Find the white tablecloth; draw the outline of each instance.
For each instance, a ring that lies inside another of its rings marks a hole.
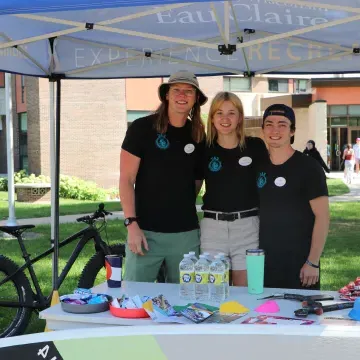
[[[58,330],[110,326],[138,326],[161,325],[153,322],[151,319],[130,319],[118,318],[111,315],[109,311],[95,314],[77,314],[67,313],[62,310],[60,304],[40,312],[40,318],[47,320],[47,327],[52,330]],[[174,284],[141,283],[133,282],[123,282],[121,288],[113,289],[108,288],[106,282],[93,288],[93,292],[98,293],[105,293],[115,297],[119,297],[126,292],[129,296],[140,295],[147,295],[152,297],[161,294],[165,296],[172,305],[186,305],[189,301],[179,299],[179,285]],[[249,295],[246,288],[240,287],[230,287],[230,297],[225,301],[234,300],[252,310],[267,300],[257,300],[259,298],[276,293],[297,293],[305,295],[309,295],[323,293],[330,294],[335,297],[335,301],[326,301],[326,305],[339,301],[337,292],[301,290],[277,289],[265,289],[264,293],[260,295]],[[294,311],[302,306],[300,302],[285,300],[276,300],[280,307],[280,312],[274,315],[279,315],[287,317],[294,317]],[[347,317],[349,309],[327,313],[321,316],[309,315],[308,319],[320,321],[324,316],[339,317]],[[227,325],[237,325],[248,317],[259,315],[257,312],[251,311],[249,314]],[[219,306],[219,304],[206,301],[207,304],[212,305]],[[240,326],[252,327],[256,325],[242,325]],[[193,325],[196,326],[208,326],[205,324]]]

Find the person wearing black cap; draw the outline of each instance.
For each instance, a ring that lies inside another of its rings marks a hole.
[[[263,129],[264,139],[268,146],[270,158],[270,162],[262,164],[257,171],[257,184],[260,202],[260,223],[259,246],[265,250],[265,287],[299,289],[305,287],[315,289],[320,289],[320,258],[325,244],[329,226],[329,214],[328,191],[324,172],[316,160],[293,149],[291,145],[294,141],[295,127],[295,115],[293,109],[283,104],[274,104],[266,109],[263,116]]]
[[[195,203],[197,193],[202,183],[201,159],[205,138],[204,126],[201,119],[200,108],[208,99],[200,88],[196,76],[188,71],[181,71],[172,75],[167,83],[163,83],[159,86],[158,93],[161,104],[154,114],[134,121],[129,127],[122,145],[120,160],[120,196],[125,218],[125,225],[128,231],[128,237],[126,249],[126,261],[125,280],[133,281],[152,282],[156,280],[160,267],[165,264],[167,282],[175,283],[179,282],[179,264],[184,254],[193,251],[198,255],[200,246],[199,227]]]

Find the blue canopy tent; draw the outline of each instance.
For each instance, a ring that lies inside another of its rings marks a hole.
[[[55,249],[53,282],[55,291],[58,272],[59,213],[58,195],[59,191],[60,112],[61,79],[92,79],[146,77],[166,77],[174,72],[185,68],[200,76],[228,74],[248,76],[270,73],[284,74],[345,73],[360,73],[360,0],[342,0],[340,6],[338,0],[317,0],[311,1],[287,0],[270,1],[264,0],[211,1],[196,0],[191,3],[172,0],[1,0],[0,5],[0,71],[50,78],[51,84],[57,83],[56,114],[56,127],[51,128],[53,215],[52,230]],[[54,86],[50,85],[51,119],[55,119],[54,108]]]

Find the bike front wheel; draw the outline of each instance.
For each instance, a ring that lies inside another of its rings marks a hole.
[[[84,288],[88,289],[100,284],[106,281],[105,260],[105,256],[102,251],[98,251],[97,253],[93,255],[85,266],[80,276],[78,284],[78,288]],[[121,255],[125,258],[125,244],[117,244],[109,246],[110,253],[116,255]]]
[[[32,309],[28,307],[8,307],[0,306],[0,338],[14,336],[23,334],[30,320]],[[33,298],[30,284],[23,271],[19,272],[4,284],[0,286],[0,301],[28,303],[28,304],[32,303]],[[19,268],[12,260],[0,254],[0,282],[10,275],[14,274]]]

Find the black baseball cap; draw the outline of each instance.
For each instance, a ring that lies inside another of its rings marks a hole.
[[[273,116],[271,115],[278,116],[283,116],[289,120],[295,129],[296,120],[295,115],[295,114],[292,108],[284,104],[273,104],[268,107],[265,111],[263,115],[263,123],[268,116]],[[290,143],[293,144],[294,142],[294,136],[292,136],[291,139]]]

